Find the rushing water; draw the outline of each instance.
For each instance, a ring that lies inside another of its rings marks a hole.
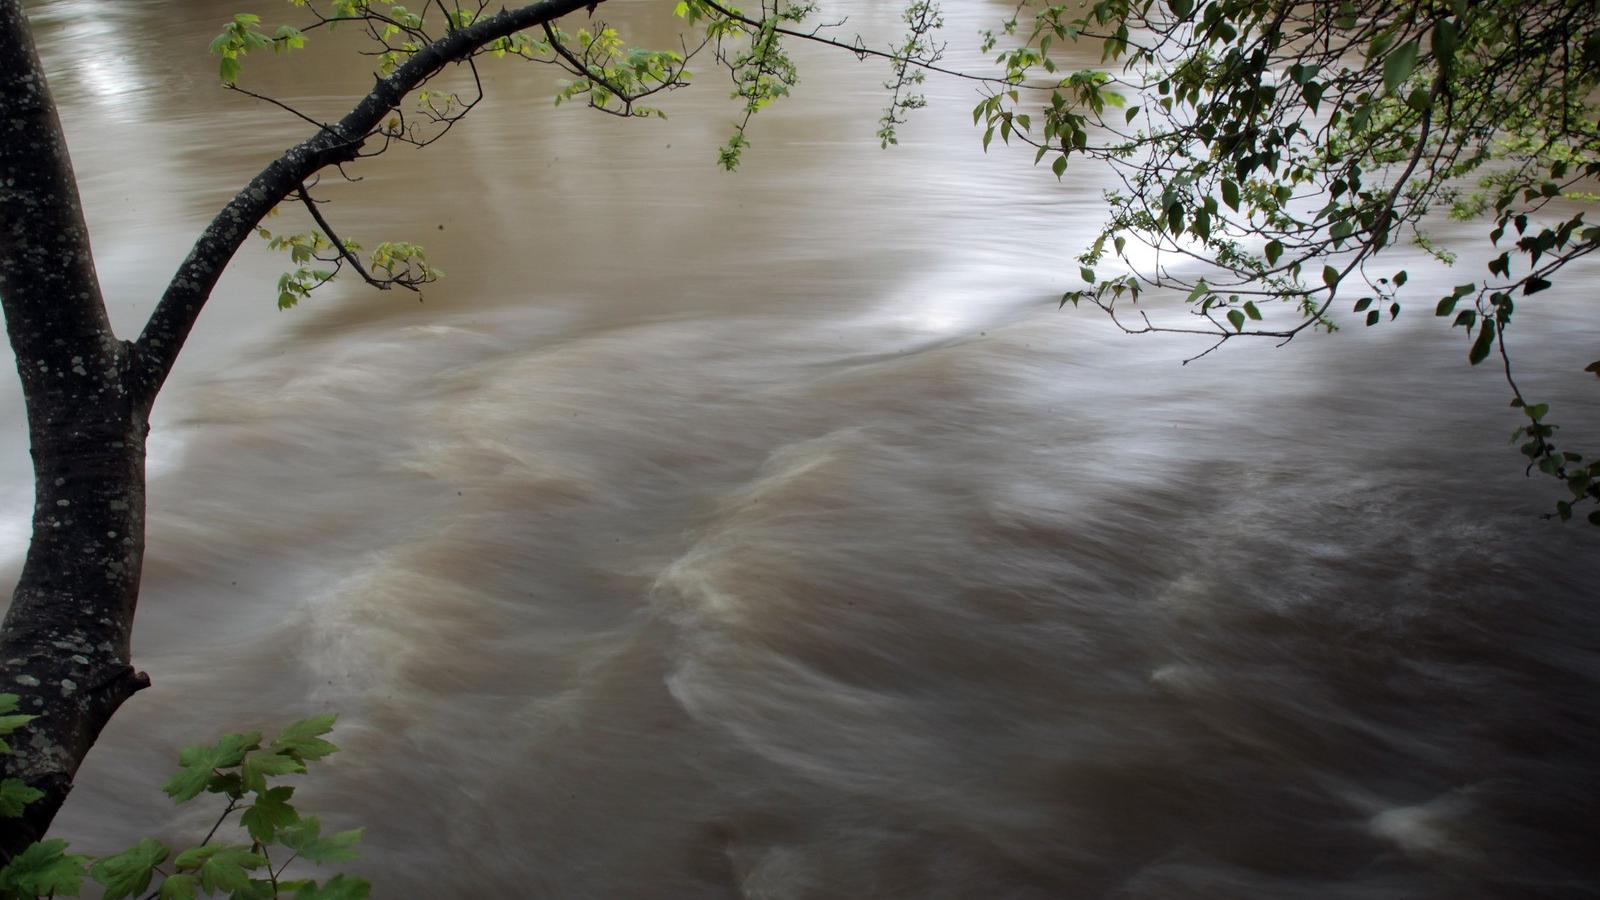
[[[1055,308],[1102,208],[1095,172],[1071,170],[1062,184],[1012,152],[980,153],[965,84],[931,84],[934,102],[886,153],[872,139],[883,67],[805,51],[802,89],[758,120],[745,168],[727,176],[712,161],[735,113],[716,74],[671,99],[669,122],[624,122],[551,105],[552,74],[523,64],[491,67],[489,102],[440,145],[354,168],[360,184],[326,184],[329,216],[356,240],[417,238],[450,274],[423,302],[343,284],[279,314],[269,287],[284,263],[252,247],[231,268],[159,404],[151,442],[150,539],[135,658],[156,684],[125,706],[86,765],[56,831],[95,853],[148,833],[194,840],[209,814],[173,808],[159,792],[179,747],[230,728],[274,727],[302,714],[338,709],[341,753],[299,788],[334,828],[367,825],[364,870],[384,897],[704,898],[1436,898],[1600,896],[1600,615],[1592,531],[1541,521],[1552,486],[1525,478],[1504,437],[1518,422],[1494,373],[1465,367],[1463,342],[1426,313],[1459,273],[1414,267],[1411,310],[1392,325],[1178,361],[1204,348],[1182,339],[1125,338],[1095,314]],[[131,335],[195,233],[233,190],[304,129],[284,113],[217,89],[204,45],[237,0],[40,0],[35,25],[75,153],[114,322]],[[1596,447],[1600,417],[1580,367],[1594,357],[1591,268],[1521,309],[1525,381]],[[314,49],[292,64],[250,59],[252,83],[331,116],[366,82],[358,61]],[[30,481],[16,384],[0,387],[0,569],[14,578],[25,540]],[[1004,16],[1009,3],[951,2],[952,53]],[[666,38],[665,2],[605,6],[648,40]],[[838,3],[865,32],[889,35],[897,2]]]

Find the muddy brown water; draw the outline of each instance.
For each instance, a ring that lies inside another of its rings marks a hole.
[[[719,898],[1437,898],[1598,896],[1600,614],[1594,534],[1541,521],[1550,487],[1524,477],[1504,437],[1518,422],[1494,373],[1466,368],[1463,343],[1429,316],[1434,296],[1470,276],[1413,261],[1411,308],[1392,325],[1178,361],[1204,348],[1182,339],[1124,338],[1098,315],[1055,308],[1101,211],[1102,177],[1086,167],[1059,183],[1022,154],[979,150],[968,85],[937,81],[899,148],[883,153],[872,138],[884,68],[806,50],[797,94],[758,119],[745,167],[729,176],[712,163],[735,112],[716,73],[668,100],[669,121],[622,122],[550,103],[552,73],[525,65],[489,66],[490,101],[441,144],[356,167],[360,184],[327,184],[328,214],[355,240],[417,239],[449,274],[423,301],[338,284],[290,313],[273,308],[279,261],[255,246],[233,264],[160,401],[152,439],[149,552],[135,656],[156,684],[118,714],[56,826],[86,852],[112,852],[144,834],[193,841],[208,814],[171,806],[158,790],[183,743],[335,709],[342,752],[298,789],[332,827],[367,826],[362,870],[383,897]],[[114,322],[131,335],[198,229],[232,191],[303,130],[282,112],[217,89],[204,46],[236,2],[41,0],[30,7],[75,155]],[[1600,445],[1600,412],[1579,368],[1596,356],[1591,266],[1520,309],[1524,375],[1590,446]],[[367,78],[346,53],[310,51],[291,62],[249,59],[250,83],[331,116]],[[17,387],[0,384],[0,571],[14,579],[25,541],[30,487]],[[952,60],[974,66],[973,34],[1006,15],[1006,4],[949,3]],[[662,39],[669,2],[604,6],[631,33]],[[894,2],[837,3],[854,27],[886,39],[898,17]]]

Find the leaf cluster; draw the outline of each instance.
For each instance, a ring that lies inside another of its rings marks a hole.
[[[262,19],[255,14],[241,13],[232,18],[209,46],[209,52],[219,57],[219,80],[226,85],[235,84],[242,70],[242,60],[249,52],[270,47],[275,53],[304,48],[306,39],[299,29],[286,25],[280,26],[272,37],[258,30]]]
[[[1427,234],[1423,221],[1437,207],[1464,219],[1488,219],[1488,243],[1496,246],[1514,228],[1516,239],[1488,263],[1488,273],[1439,305],[1468,335],[1467,361],[1476,366],[1497,351],[1516,407],[1548,409],[1526,400],[1511,374],[1506,342],[1517,298],[1538,294],[1568,264],[1600,248],[1600,230],[1585,219],[1596,197],[1584,187],[1600,174],[1600,6],[1586,0],[1428,0],[1422,3],[1363,0],[1308,4],[1282,0],[1098,0],[1036,7],[985,37],[1009,83],[990,90],[973,111],[985,140],[1023,141],[1060,177],[1074,158],[1103,162],[1121,183],[1105,195],[1110,210],[1103,230],[1080,258],[1088,288],[1067,293],[1062,303],[1092,300],[1129,332],[1174,331],[1210,335],[1214,348],[1237,336],[1265,336],[1285,343],[1306,329],[1335,330],[1335,298],[1346,297],[1368,327],[1400,314],[1406,274],[1373,270],[1376,256],[1405,237],[1444,263],[1455,260]],[[1594,476],[1578,454],[1555,450],[1544,414],[1523,427],[1531,469],[1563,479],[1571,495],[1557,510],[1566,519],[1575,503],[1600,501]],[[1122,301],[1138,302],[1139,287],[1186,290],[1196,326],[1157,326],[1143,312],[1129,322]],[[1062,46],[1098,42],[1104,69],[1067,72],[1056,63]],[[1125,251],[1130,240],[1149,248],[1137,261]],[[1270,300],[1289,307],[1275,316],[1265,306]]]
[[[33,843],[0,869],[0,898],[7,900],[78,895],[86,877],[102,885],[104,900],[144,897],[154,883],[160,900],[190,900],[202,896],[223,896],[239,900],[270,900],[291,895],[299,900],[365,900],[371,889],[366,880],[341,874],[320,883],[313,879],[284,877],[289,863],[297,859],[319,864],[345,863],[356,858],[361,828],[324,836],[319,818],[301,814],[292,803],[294,786],[272,784],[272,779],[305,772],[307,763],[322,759],[338,750],[327,738],[336,718],[329,714],[295,722],[269,742],[258,732],[226,734],[211,745],[188,746],[180,752],[179,770],[162,788],[176,803],[188,802],[204,793],[219,794],[227,804],[209,833],[199,844],[176,853],[162,842],[147,837],[125,851],[96,860],[67,852],[67,840],[51,839]],[[7,778],[0,816],[14,817],[43,793]],[[0,694],[0,735],[8,734],[34,717],[4,714],[16,709],[17,695]],[[236,812],[245,840],[212,843],[220,827]],[[273,863],[275,848],[283,862]]]
[[[603,26],[596,31],[581,27],[573,36],[547,26],[548,46],[577,78],[563,81],[555,99],[557,105],[581,97],[592,109],[624,117],[667,117],[664,110],[637,103],[643,98],[688,84],[687,52],[630,48],[614,28]]]
[[[1447,264],[1456,258],[1423,227],[1432,209],[1491,221],[1491,244],[1515,228],[1516,236],[1465,294],[1447,299],[1474,366],[1498,353],[1515,406],[1537,410],[1511,376],[1507,339],[1518,297],[1545,291],[1562,267],[1600,248],[1600,232],[1570,207],[1600,200],[1585,184],[1600,175],[1600,7],[1590,0],[1341,0],[1313,5],[1286,0],[1104,0],[1020,5],[998,34],[984,35],[1003,75],[982,77],[940,69],[942,16],[935,0],[906,0],[904,40],[883,51],[827,37],[828,25],[807,25],[818,9],[811,0],[769,0],[749,14],[717,0],[679,0],[673,13],[701,34],[697,45],[662,51],[630,47],[615,29],[594,20],[570,33],[545,22],[542,39],[526,32],[495,38],[451,60],[470,71],[477,96],[426,87],[444,66],[405,84],[416,100],[366,135],[340,135],[352,144],[404,142],[423,147],[438,139],[483,99],[475,59],[512,57],[557,66],[571,75],[554,97],[620,116],[665,115],[639,100],[689,83],[688,62],[706,48],[728,74],[742,113],[717,158],[730,171],[743,159],[752,117],[790,93],[800,78],[787,43],[800,39],[891,62],[890,103],[879,123],[879,143],[894,144],[907,113],[926,104],[918,89],[928,71],[948,72],[987,85],[973,113],[986,151],[994,141],[1030,144],[1059,180],[1075,158],[1107,164],[1121,185],[1107,192],[1105,226],[1078,259],[1087,288],[1063,294],[1062,303],[1091,300],[1128,332],[1179,331],[1212,337],[1210,352],[1231,339],[1253,335],[1288,342],[1305,330],[1337,330],[1339,299],[1370,328],[1399,317],[1408,273],[1376,269],[1378,254],[1406,239]],[[268,38],[253,15],[235,16],[213,44],[227,84],[236,81],[239,59],[254,49],[303,47],[305,32],[352,23],[370,38],[379,76],[390,76],[422,49],[493,14],[488,3],[403,5],[385,0],[288,0],[313,20]],[[349,264],[375,287],[415,287],[439,275],[413,243],[388,243],[364,265],[317,212],[301,187],[321,231],[266,237],[298,263],[278,284],[279,306],[294,306]],[[1572,497],[1556,508],[1567,519],[1574,504],[1600,502],[1600,488],[1579,454],[1553,446],[1554,425],[1544,415],[1528,424],[1530,469],[1563,479]],[[1124,314],[1151,287],[1185,292],[1195,325],[1175,328]],[[1098,44],[1099,67],[1062,67],[1064,46]],[[1129,256],[1130,241],[1153,252]],[[1452,306],[1470,295],[1471,310]]]
[[[257,235],[267,241],[268,249],[288,253],[296,268],[281,275],[277,283],[277,304],[280,309],[293,308],[313,291],[334,280],[348,264],[368,283],[383,290],[397,286],[414,291],[443,277],[445,272],[427,261],[425,248],[414,242],[388,241],[377,244],[363,262],[358,256],[363,248],[356,241],[332,238],[317,230],[296,233],[272,232],[264,226],[256,226]]]

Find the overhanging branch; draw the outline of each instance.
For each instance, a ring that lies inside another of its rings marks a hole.
[[[406,96],[448,64],[462,61],[487,44],[605,0],[544,0],[503,11],[452,31],[422,48],[375,85],[344,118],[318,131],[271,162],[222,208],[206,227],[169,284],[135,344],[136,383],[144,403],[151,403],[175,362],[176,357],[225,268],[257,223],[272,209],[320,169],[354,159],[367,139]]]
[[[297,187],[297,196],[343,260],[350,264],[366,283],[380,290],[387,290],[396,285],[415,291],[420,290],[414,282],[404,279],[378,279],[371,274],[333,229],[321,212],[303,184]]]

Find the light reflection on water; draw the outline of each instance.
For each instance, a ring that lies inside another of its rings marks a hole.
[[[1592,896],[1596,645],[1590,534],[1537,521],[1548,489],[1520,478],[1502,436],[1515,424],[1492,374],[1465,369],[1462,347],[1424,314],[1433,288],[1462,278],[1414,270],[1416,312],[1373,332],[1233,350],[1179,367],[1202,344],[1123,337],[1096,315],[1055,311],[1103,205],[1096,183],[979,154],[962,88],[949,86],[888,155],[870,142],[880,71],[844,67],[814,57],[801,92],[761,123],[745,170],[727,177],[710,164],[731,113],[717,89],[681,94],[669,123],[619,123],[548,109],[545,76],[499,75],[495,103],[430,153],[396,155],[328,193],[354,238],[417,237],[452,275],[420,304],[347,288],[286,315],[270,310],[275,259],[241,258],[158,408],[139,659],[157,685],[131,702],[89,762],[58,828],[93,853],[154,830],[182,840],[207,816],[170,809],[158,789],[181,743],[325,709],[341,710],[341,755],[300,791],[337,826],[368,825],[366,865],[384,896],[708,897],[1362,897]],[[196,49],[128,57],[127,85],[176,84],[121,120],[55,69],[118,324],[133,323],[210,209],[296,132],[256,133],[268,115],[206,90],[208,30],[129,3],[120,33]],[[1558,373],[1589,344],[1576,288],[1547,292],[1519,339],[1552,352],[1528,367],[1581,430],[1600,432],[1582,383]],[[325,103],[352,74],[308,56],[296,74],[265,73],[269,85]],[[4,460],[9,523],[26,510],[26,459],[9,428]],[[43,50],[59,60],[83,4],[44,4]],[[974,2],[952,15],[951,35],[968,35],[1006,10]],[[130,145],[80,139],[110,117]],[[853,13],[864,28],[893,21],[892,3]],[[9,382],[0,411],[19,422]]]

